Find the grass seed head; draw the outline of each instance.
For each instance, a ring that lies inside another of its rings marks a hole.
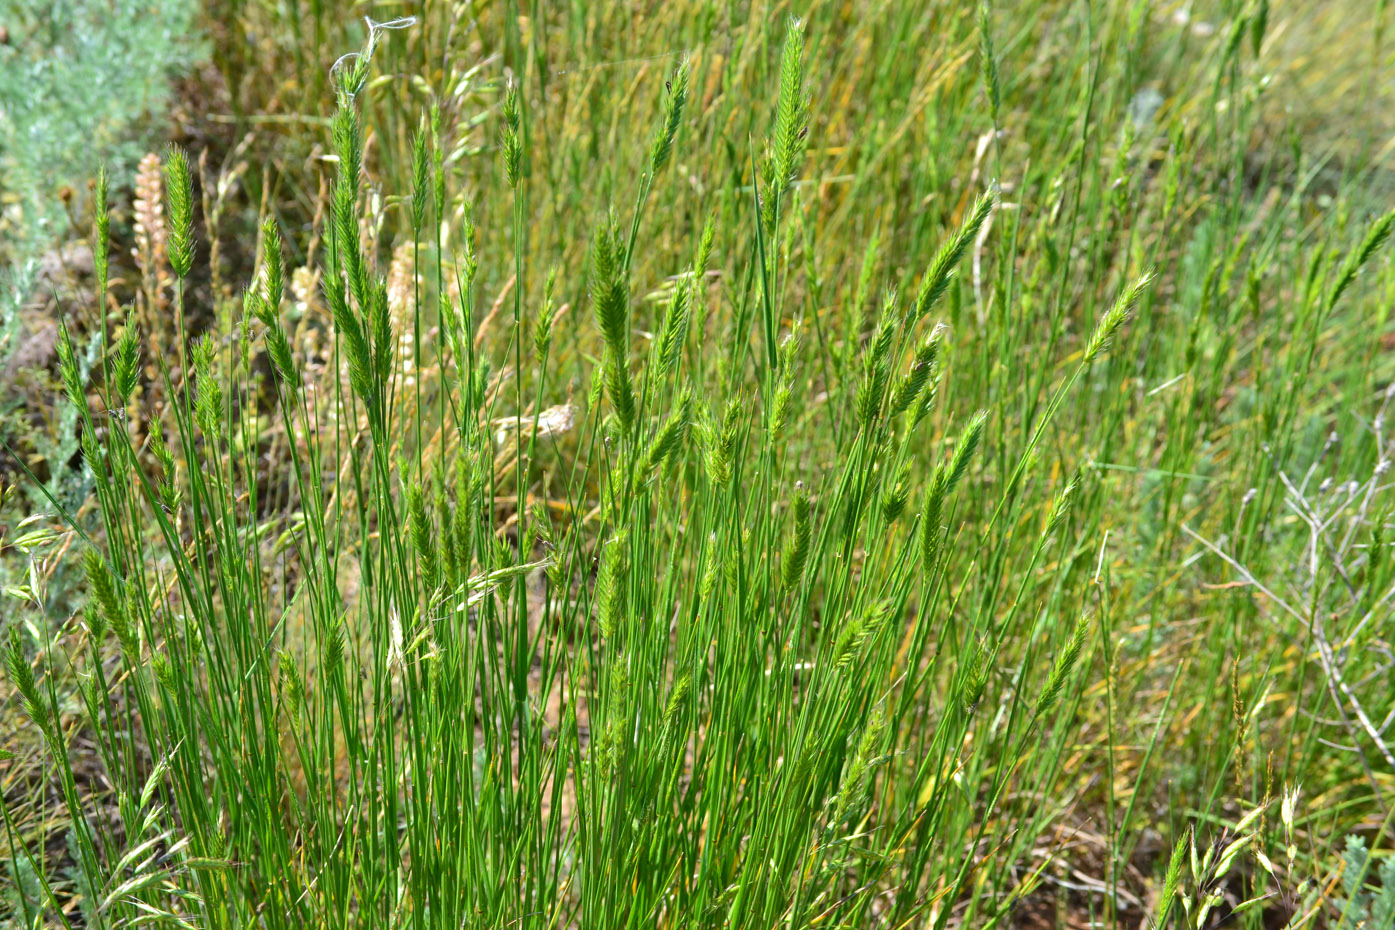
[[[274,217],[268,217],[262,225],[263,251],[262,259],[263,269],[263,293],[268,315],[278,315],[284,292],[284,265],[279,227]]]
[[[171,145],[167,150],[164,166],[166,202],[168,213],[168,254],[171,268],[179,279],[187,277],[192,267],[194,249],[192,184],[190,167],[187,155],[181,147]]]
[[[1162,893],[1159,898],[1158,911],[1155,926],[1165,927],[1181,885],[1181,873],[1187,850],[1191,845],[1191,834],[1188,830],[1174,845],[1165,873]]]
[[[951,457],[945,484],[945,494],[950,493],[967,472],[971,460],[981,440],[987,415],[986,411],[980,410],[971,417],[957,443]]]
[[[935,307],[947,290],[953,272],[979,233],[995,206],[995,195],[991,191],[978,196],[958,230],[943,244],[932,260],[923,277],[915,300],[914,319],[921,319]]]
[[[1116,332],[1131,313],[1141,296],[1152,283],[1154,276],[1151,271],[1145,273],[1122,292],[1111,307],[1101,319],[1085,350],[1084,363],[1088,365],[1094,362],[1109,346]]]
[[[108,282],[110,237],[109,232],[110,216],[108,204],[108,193],[109,185],[105,167],[99,170],[94,190],[93,207],[93,256],[99,294],[106,291]]]
[[[47,704],[41,697],[32,665],[26,657],[20,640],[17,626],[11,626],[7,652],[7,662],[11,680],[20,696],[25,711],[46,738],[52,740],[51,721]]]
[[[413,483],[408,489],[408,504],[411,538],[418,557],[418,566],[423,588],[428,593],[435,591],[440,581],[440,572],[437,547],[435,542],[433,521],[427,509],[425,498],[419,483]]]
[[[1059,699],[1064,687],[1080,657],[1083,647],[1088,619],[1083,613],[1076,623],[1068,640],[1055,661],[1046,685],[1039,696],[1034,714],[1039,718],[1048,712]]]
[[[523,153],[523,144],[520,130],[521,120],[519,101],[515,84],[511,79],[507,85],[502,111],[503,121],[500,131],[500,145],[506,179],[510,188],[517,189],[521,176]]]
[[[777,199],[795,178],[806,151],[810,105],[804,79],[804,25],[798,18],[788,20],[780,70],[780,85],[775,134],[771,147],[770,165],[773,176],[768,186],[772,200]]]
[[[791,541],[784,554],[781,567],[781,579],[786,590],[790,590],[796,587],[802,579],[808,559],[812,536],[811,513],[811,498],[803,482],[796,483],[796,491],[793,504],[794,528]]]
[[[983,0],[978,8],[978,30],[980,63],[985,93],[989,101],[992,120],[996,128],[1000,121],[1001,101],[1000,81],[991,28],[991,12],[987,1]]]
[[[553,325],[556,313],[555,292],[557,268],[553,267],[549,272],[545,281],[543,305],[533,331],[534,359],[540,367],[545,363],[551,345],[553,334]]]
[[[75,410],[86,411],[86,400],[82,376],[67,325],[59,325],[55,347],[61,379],[70,402]]]
[[[890,409],[890,415],[895,417],[906,411],[918,400],[929,381],[936,365],[942,341],[942,328],[937,326],[930,333],[918,349],[909,369],[897,382]]]
[[[195,420],[207,439],[213,439],[221,435],[222,418],[224,398],[221,378],[215,368],[217,341],[208,333],[195,344],[194,359],[195,394]]]
[[[1348,255],[1340,270],[1327,302],[1328,307],[1334,306],[1353,282],[1361,269],[1387,241],[1395,228],[1395,209],[1376,219],[1369,228],[1360,245]]]
[[[665,85],[661,122],[651,140],[649,158],[649,171],[651,177],[657,176],[669,161],[688,95],[689,67],[686,59],[680,62]]]
[[[428,202],[432,198],[431,175],[429,168],[427,130],[424,119],[419,124],[412,140],[412,185],[410,206],[411,210],[411,223],[414,233],[422,228]]]
[[[943,509],[947,486],[948,475],[943,465],[936,468],[926,490],[922,511],[920,527],[920,540],[922,563],[922,568],[927,578],[932,576],[938,565],[943,533]]]
[[[1078,485],[1078,479],[1073,478],[1055,498],[1044,535],[1048,536],[1055,532],[1066,520],[1069,516],[1073,497]]]
[[[986,690],[991,670],[993,651],[986,639],[980,637],[975,644],[973,654],[961,680],[961,692],[960,705],[965,714],[970,714],[977,708]]]
[[[910,464],[907,462],[902,464],[892,480],[884,487],[881,505],[883,521],[888,525],[896,521],[903,513],[909,496],[910,488]]]
[[[685,389],[672,412],[655,434],[645,453],[643,470],[645,475],[651,474],[677,453],[683,442],[691,415],[692,397],[691,389]]]

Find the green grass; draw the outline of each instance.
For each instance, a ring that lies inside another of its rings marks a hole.
[[[171,330],[157,339],[130,314],[73,307],[59,343],[60,376],[77,417],[94,499],[15,527],[3,545],[33,565],[82,564],[88,603],[75,617],[54,611],[38,569],[22,595],[39,608],[8,625],[8,719],[24,720],[1,768],[10,917],[15,926],[947,927],[1346,926],[1383,905],[1374,883],[1391,851],[1389,470],[1389,263],[1388,156],[1377,141],[1331,148],[1273,104],[1315,70],[1270,61],[1299,23],[1262,3],[1220,4],[1207,30],[1146,4],[1035,2],[990,8],[941,3],[745,9],[697,3],[641,13],[426,4],[417,23],[357,36],[364,50],[328,71],[353,28],[314,6],[218,6],[214,20],[257,41],[216,50],[243,127],[302,126],[260,135],[239,216],[217,223],[180,148],[165,157]],[[134,287],[105,271],[119,257],[101,184],[93,207],[99,308],[134,300]],[[1375,76],[1391,69],[1375,9],[1352,60]],[[254,270],[237,296],[202,269],[239,249]],[[79,335],[104,347],[88,377]]]

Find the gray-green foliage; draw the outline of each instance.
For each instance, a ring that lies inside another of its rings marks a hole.
[[[1341,880],[1344,897],[1335,901],[1335,908],[1341,915],[1336,926],[1337,930],[1354,930],[1365,927],[1378,928],[1395,926],[1395,857],[1387,852],[1377,863],[1368,850],[1365,839],[1356,835],[1346,837],[1346,845],[1342,860]]]
[[[13,262],[40,255],[67,231],[59,190],[65,185],[81,191],[95,164],[106,163],[116,177],[124,177],[152,140],[161,138],[159,117],[169,96],[169,77],[202,56],[202,45],[193,32],[198,5],[192,0],[18,0],[5,5],[3,19],[11,40],[0,48],[0,158],[0,195],[5,207],[0,224],[1,260]]]

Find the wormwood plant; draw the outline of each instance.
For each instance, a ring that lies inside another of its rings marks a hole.
[[[799,328],[780,311],[787,281],[786,209],[809,133],[801,25],[788,26],[772,135],[753,169],[744,254],[717,256],[713,223],[699,231],[651,342],[635,338],[632,269],[648,200],[681,140],[689,74],[681,65],[668,80],[630,217],[602,214],[591,243],[584,285],[601,346],[585,411],[545,419],[558,281],[549,276],[540,309],[523,297],[530,270],[516,251],[513,321],[502,353],[477,339],[480,231],[468,230],[455,262],[436,254],[437,306],[414,293],[411,339],[394,330],[387,285],[363,247],[363,135],[357,105],[380,34],[335,70],[337,167],[321,271],[342,378],[314,385],[282,322],[286,287],[281,235],[273,222],[237,329],[183,339],[185,283],[198,257],[188,157],[172,148],[164,161],[169,255],[187,364],[154,358],[171,410],[138,445],[124,421],[146,354],[133,319],[104,348],[94,414],[72,339],[60,336],[60,367],[97,490],[100,527],[66,516],[82,536],[90,597],[80,649],[64,657],[51,643],[33,657],[16,635],[7,646],[9,674],[44,745],[72,828],[73,879],[57,875],[4,809],[13,874],[27,876],[21,919],[93,926],[337,927],[935,926],[962,919],[997,925],[1035,885],[1040,869],[1000,895],[973,895],[1050,824],[1036,798],[1049,796],[1064,763],[1066,729],[1090,630],[1086,611],[1061,594],[1028,608],[1022,589],[1069,528],[1073,484],[1029,527],[1019,494],[1049,422],[1148,290],[1148,274],[1123,290],[1016,449],[976,531],[960,532],[955,510],[975,494],[974,456],[993,439],[991,415],[938,410],[948,337],[934,316],[995,204],[983,194],[925,265],[913,295],[886,289],[867,341],[856,348],[852,409],[827,468],[790,456],[790,434],[804,427]],[[515,249],[528,190],[526,98],[510,87],[500,114],[499,153],[514,205]],[[413,231],[447,209],[440,141],[425,123],[414,148]],[[266,512],[261,437],[269,416],[289,434],[290,512]],[[96,745],[109,795],[81,790],[70,750],[79,730]],[[727,310],[736,318],[723,360],[696,350],[690,333]],[[1019,533],[1033,534],[1016,597],[1000,603],[996,581]],[[715,261],[752,284],[728,306],[706,284]],[[435,362],[439,380],[406,382],[403,345]],[[78,712],[65,713],[54,668],[78,667]],[[982,576],[953,551],[994,565]]]

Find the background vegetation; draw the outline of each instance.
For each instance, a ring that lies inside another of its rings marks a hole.
[[[20,10],[11,21],[0,107],[6,206],[6,491],[0,510],[6,630],[3,917],[16,926],[965,926],[1385,927],[1395,909],[1390,429],[1394,54],[1385,39],[1386,4],[1101,2],[563,5],[506,3],[327,4],[294,1],[128,10],[106,3]],[[151,133],[180,143],[139,161]]]

